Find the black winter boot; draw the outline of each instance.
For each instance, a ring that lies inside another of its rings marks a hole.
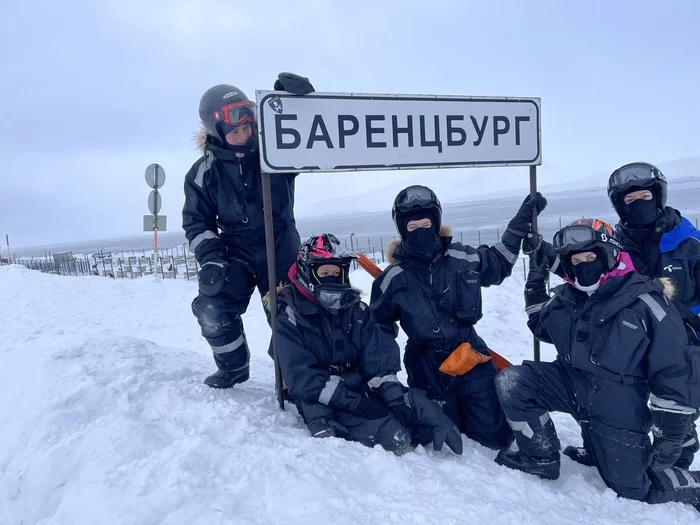
[[[693,506],[700,512],[700,471],[690,471],[675,467],[671,467],[659,472],[655,472],[650,469],[647,472],[651,481],[651,485],[645,502],[652,504],[671,502],[676,502],[687,503]]]
[[[548,413],[544,413],[540,418],[530,421],[508,421],[515,435],[515,441],[511,448],[501,450],[495,459],[497,464],[538,476],[544,479],[555,480],[559,478],[560,468],[560,445],[554,425]]]
[[[249,378],[249,367],[247,367],[234,371],[218,370],[214,373],[206,378],[203,382],[209,387],[222,389],[231,388],[235,385],[247,381]]]

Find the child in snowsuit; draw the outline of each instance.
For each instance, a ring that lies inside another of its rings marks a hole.
[[[525,361],[522,365],[505,369],[495,378],[498,395],[515,436],[515,445],[498,453],[496,463],[549,479],[558,479],[560,466],[560,445],[549,411],[569,413],[579,422],[593,461],[606,484],[620,496],[651,503],[674,501],[697,505],[700,500],[700,473],[674,466],[681,452],[695,413],[700,404],[700,353],[688,341],[681,317],[669,298],[669,284],[637,273],[629,256],[615,239],[611,226],[597,219],[581,219],[565,227],[554,236],[553,246],[559,256],[566,282],[553,290],[554,296],[550,299],[545,289],[547,264],[532,267],[526,283],[525,296],[528,325],[537,339],[555,345],[557,352],[557,361],[546,363]],[[650,430],[654,436],[653,444],[648,438]]]
[[[351,287],[348,277],[351,262],[355,257],[331,233],[312,237],[301,246],[296,263],[291,266],[288,277],[291,283],[278,291],[278,315],[277,319],[278,353],[283,380],[303,419],[314,437],[338,436],[371,447],[377,444],[398,455],[405,453],[412,441],[412,434],[429,435],[435,449],[440,450],[445,442],[457,454],[462,454],[462,442],[458,431],[437,405],[428,399],[421,390],[407,389],[397,379],[396,373],[400,371],[400,352],[392,334],[373,321],[368,306],[361,301],[359,292]]]
[[[387,251],[391,263],[373,283],[370,306],[377,321],[389,329],[398,330],[395,324],[398,320],[408,337],[404,358],[409,386],[425,390],[430,398],[440,402],[444,411],[468,437],[487,447],[499,449],[511,442],[512,435],[495,392],[494,380],[497,370],[491,359],[488,346],[477,334],[474,326],[482,317],[481,288],[499,284],[510,275],[518,256],[522,239],[530,230],[533,211],[541,212],[547,201],[538,193],[536,198],[527,197],[502,236],[502,241],[493,246],[472,247],[453,242],[449,228],[442,225],[442,210],[440,202],[432,190],[423,186],[411,186],[398,193],[391,214],[402,240],[390,244]]]

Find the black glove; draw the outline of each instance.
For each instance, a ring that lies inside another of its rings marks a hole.
[[[548,201],[538,191],[536,195],[533,199],[529,194],[524,200],[514,218],[508,224],[507,230],[513,234],[522,238],[526,237],[531,230],[531,226],[533,211],[536,211],[538,216],[546,207]]]
[[[364,397],[362,397],[354,413],[360,417],[370,420],[379,419],[389,416],[390,412],[387,407]]]
[[[394,416],[401,424],[403,426],[408,429],[411,429],[413,425],[417,422],[417,418],[415,412],[409,407],[405,404],[401,403],[394,406],[390,407],[390,411]]]
[[[535,265],[530,268],[526,281],[524,293],[526,309],[532,306],[547,302],[550,298],[546,290],[546,279],[548,278],[549,272],[546,265]]]
[[[347,428],[341,424],[331,419],[325,418],[317,418],[308,422],[307,426],[313,437],[319,438],[334,437],[344,437],[347,433]]]
[[[435,403],[426,396],[425,391],[414,388],[410,388],[406,396],[406,404],[414,410],[416,415],[417,424],[426,426],[431,429],[432,433],[434,450],[438,451],[442,450],[443,444],[447,443],[448,447],[456,454],[461,455],[463,451],[463,445],[460,432],[449,417],[445,415],[440,406]]]
[[[655,471],[662,471],[674,465],[682,453],[682,445],[691,428],[692,422],[695,414],[666,411],[651,404],[652,424],[652,432],[654,439],[648,458],[648,466]]]
[[[530,268],[534,265],[540,265],[545,266],[549,269],[553,267],[558,256],[556,251],[551,243],[544,241],[542,236],[538,233],[531,233],[527,234],[522,243],[522,248],[523,254],[530,256]]]
[[[225,284],[227,263],[222,261],[211,261],[203,264],[198,273],[198,279],[199,289],[202,294],[208,296],[214,296],[218,294]]]
[[[274,90],[279,91],[286,91],[295,95],[305,95],[315,91],[308,78],[304,77],[288,72],[279,73],[278,78],[275,82],[274,86]]]

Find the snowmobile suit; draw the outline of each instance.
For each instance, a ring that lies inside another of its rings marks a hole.
[[[395,376],[401,367],[399,349],[391,333],[373,321],[368,306],[360,301],[334,315],[304,296],[291,285],[287,285],[278,294],[278,315],[277,319],[278,353],[282,375],[289,394],[312,433],[334,429],[332,434],[371,447],[378,444],[387,450],[399,454],[405,452],[410,443],[410,434],[387,409],[385,415],[374,418],[362,417],[359,404],[369,398],[387,407],[393,404],[403,404],[404,388]]]
[[[183,229],[201,268],[199,275],[200,292],[191,305],[201,327],[202,334],[211,346],[218,370],[239,372],[241,382],[249,377],[249,352],[241,316],[246,310],[256,285],[262,297],[268,292],[268,283],[260,168],[257,149],[245,154],[225,148],[213,137],[200,134],[200,145],[204,154],[192,167],[185,177],[184,188]],[[277,282],[286,282],[288,269],[295,260],[300,243],[294,217],[294,190],[296,174],[279,174],[271,178]]]
[[[666,206],[661,216],[655,223],[652,230],[640,230],[627,227],[620,223],[616,226],[616,236],[631,256],[637,271],[651,277],[667,277],[673,282],[676,292],[674,301],[685,322],[689,338],[700,344],[700,267],[700,232],[676,210]],[[687,469],[692,463],[695,455],[700,449],[700,443],[695,425],[685,441],[683,454],[675,465]]]
[[[482,354],[489,356],[487,344],[475,333],[474,326],[482,316],[481,288],[499,284],[510,275],[518,256],[500,242],[493,247],[483,246],[476,248],[452,242],[451,231],[443,225],[440,232],[442,248],[431,261],[413,257],[403,241],[390,242],[387,252],[391,263],[373,283],[370,306],[376,321],[398,333],[397,320],[408,337],[404,358],[409,386],[425,390],[428,396],[442,404],[444,411],[467,436],[488,447],[501,448],[511,441],[512,435],[497,397],[494,385],[496,369],[491,361],[480,364],[461,376],[448,375],[439,370],[440,365],[461,343],[470,343],[473,349]]]
[[[700,405],[700,348],[690,345],[678,311],[665,297],[663,283],[633,271],[628,267],[627,271],[611,277],[590,297],[568,283],[553,289],[554,297],[546,302],[528,305],[528,325],[538,340],[556,345],[557,361],[549,363],[526,362],[502,371],[496,379],[498,394],[508,419],[515,430],[517,447],[527,458],[538,457],[544,461],[532,463],[541,469],[537,474],[552,479],[559,476],[559,443],[548,413],[554,411],[569,413],[579,422],[594,463],[606,485],[623,497],[655,503],[674,501],[697,503],[700,499],[700,473],[690,473],[674,467],[658,472],[649,470],[651,445],[648,435],[653,425],[649,402],[670,412],[690,416]]]

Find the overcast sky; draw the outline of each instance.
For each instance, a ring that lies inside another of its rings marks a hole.
[[[253,98],[257,89],[271,89],[278,71],[294,71],[309,77],[318,91],[542,97],[543,159],[542,180],[547,183],[612,169],[625,162],[640,159],[656,162],[700,155],[700,30],[700,3],[695,0],[656,1],[632,0],[578,2],[502,0],[469,1],[355,0],[350,2],[254,0],[3,0],[0,4],[0,51],[2,76],[0,104],[0,233],[9,232],[15,246],[131,235],[140,233],[148,192],[142,173],[147,165],[157,161],[166,170],[167,182],[162,191],[169,232],[181,228],[182,179],[198,155],[191,140],[198,127],[198,98],[211,84],[234,83]],[[365,173],[334,175],[304,175],[297,185],[297,213],[322,198],[366,192],[379,178]],[[383,172],[381,185],[417,174]]]

